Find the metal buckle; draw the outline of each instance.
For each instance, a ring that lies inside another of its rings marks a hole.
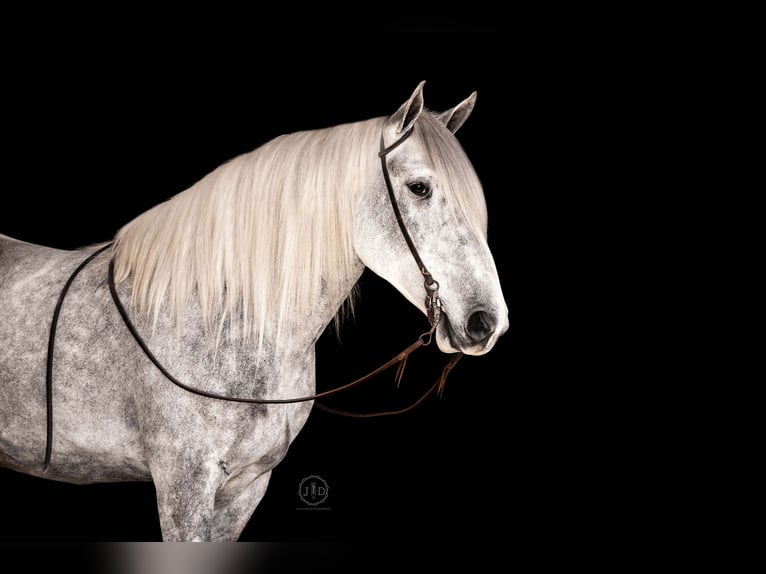
[[[438,281],[431,279],[430,281],[427,279],[424,284],[426,290],[425,307],[427,311],[429,323],[430,323],[434,329],[438,324],[440,320],[442,304],[438,294],[439,286]]]

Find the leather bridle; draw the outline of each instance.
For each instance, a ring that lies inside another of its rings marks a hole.
[[[439,284],[435,281],[422,260],[406,227],[397,202],[391,181],[387,165],[386,156],[410,137],[414,130],[414,126],[408,129],[401,137],[388,147],[385,146],[383,132],[380,138],[380,150],[379,155],[381,162],[381,168],[388,193],[399,227],[424,279],[424,285],[426,292],[425,306],[428,314],[428,318],[432,327],[431,332],[435,330],[439,322],[441,314],[441,301],[438,294]]]
[[[175,385],[189,392],[208,398],[239,403],[267,405],[306,402],[326,398],[361,384],[393,366],[399,364],[394,380],[399,387],[409,355],[419,348],[430,344],[441,318],[442,304],[438,294],[439,285],[425,266],[405,225],[392,185],[386,161],[387,155],[413,135],[413,126],[391,145],[387,147],[381,132],[379,157],[385,183],[398,225],[423,277],[426,294],[425,303],[430,329],[419,336],[412,344],[380,366],[354,381],[328,390],[305,396],[281,399],[264,399],[229,396],[202,390],[185,384],[173,376],[154,355],[132,322],[117,293],[114,275],[114,257],[110,259],[108,270],[108,283],[111,296],[125,325],[144,353],[165,377]],[[54,310],[49,337],[46,374],[46,400],[47,426],[44,471],[49,468],[52,452],[53,418],[52,390],[53,378],[53,358],[56,330],[62,304],[73,281],[86,265],[101,253],[112,247],[113,243],[108,243],[93,253],[76,268],[63,287]],[[360,418],[378,417],[405,413],[417,407],[438,390],[440,396],[443,392],[447,377],[463,354],[459,352],[453,355],[434,384],[418,399],[408,406],[397,410],[367,413],[359,413],[340,410],[315,401],[316,406],[324,411],[345,416]]]

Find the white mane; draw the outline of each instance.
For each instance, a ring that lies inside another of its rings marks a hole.
[[[226,328],[231,336],[262,342],[266,328],[289,324],[290,317],[304,317],[313,308],[327,280],[352,281],[359,264],[353,248],[353,210],[357,194],[379,174],[378,143],[384,118],[370,120],[280,136],[249,153],[243,154],[225,163],[186,190],[135,218],[117,232],[114,251],[116,282],[132,278],[132,305],[156,321],[162,304],[168,304],[170,313],[179,318],[196,296],[209,332],[218,338]],[[429,113],[423,113],[414,134],[439,169],[444,171],[453,189],[462,189],[454,203],[469,222],[486,233],[486,209],[480,184],[456,139]]]
[[[219,335],[224,325],[248,339],[263,336],[267,324],[283,324],[290,314],[300,317],[319,298],[323,277],[350,277],[355,258],[352,242],[352,209],[357,191],[371,180],[376,165],[376,147],[382,121],[377,119],[281,136],[224,164],[185,191],[152,208],[123,227],[116,236],[115,252],[116,280],[132,277],[132,303],[155,318],[166,297],[173,313],[181,314],[196,294],[207,326]]]

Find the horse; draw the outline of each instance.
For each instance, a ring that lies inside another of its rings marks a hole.
[[[385,280],[427,317],[432,327],[418,343],[435,341],[439,350],[454,357],[487,354],[509,326],[508,310],[487,238],[488,215],[482,184],[455,134],[474,110],[477,92],[441,113],[425,107],[422,82],[391,115],[281,135],[218,166],[191,186],[142,213],[117,230],[111,241],[65,251],[0,235],[0,465],[25,474],[75,484],[134,481],[153,481],[163,541],[237,541],[266,491],[272,471],[280,462],[316,404],[315,343],[327,327],[351,317],[362,273],[367,268]]]

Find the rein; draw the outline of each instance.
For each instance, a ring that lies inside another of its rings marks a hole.
[[[158,360],[138,332],[128,315],[117,294],[114,279],[114,258],[109,262],[109,287],[112,297],[120,315],[128,329],[145,354],[168,380],[184,390],[204,397],[233,402],[253,404],[282,404],[304,402],[325,398],[349,389],[370,379],[394,365],[400,363],[396,376],[397,385],[401,380],[407,357],[418,348],[429,344],[434,327],[429,331],[419,336],[417,340],[387,362],[365,375],[347,384],[321,392],[305,396],[281,399],[265,399],[234,397],[201,390],[183,383],[173,376]],[[416,404],[399,411],[379,413],[348,413],[318,404],[319,408],[340,414],[345,414],[349,416],[381,416],[387,414],[396,414],[412,409]],[[444,383],[441,379],[447,376],[443,375],[432,388],[427,391],[425,396],[418,400],[417,404],[438,388],[443,389]],[[452,367],[448,364],[450,371]]]
[[[184,390],[204,397],[231,402],[253,404],[282,404],[314,401],[335,395],[371,379],[394,365],[399,364],[394,378],[398,387],[402,379],[408,356],[419,348],[430,344],[441,317],[442,304],[438,294],[439,285],[425,266],[407,230],[396,199],[387,166],[386,156],[412,135],[414,127],[410,129],[387,148],[381,133],[379,155],[384,179],[398,225],[424,279],[424,286],[426,293],[425,304],[431,329],[422,334],[411,344],[389,360],[370,372],[348,383],[328,390],[305,396],[282,399],[263,399],[228,396],[202,390],[185,384],[177,379],[160,363],[136,329],[118,295],[114,278],[114,257],[110,259],[108,270],[108,284],[111,296],[122,319],[129,331],[144,353],[168,380]],[[44,471],[49,468],[52,453],[53,419],[52,389],[53,383],[53,358],[57,325],[62,305],[69,288],[82,269],[98,255],[112,247],[113,243],[108,243],[90,255],[76,268],[63,287],[54,310],[49,336],[46,372],[46,406],[47,420]],[[458,352],[452,356],[433,385],[415,402],[398,410],[364,413],[351,412],[337,409],[315,401],[315,406],[326,412],[354,418],[367,418],[403,414],[416,408],[437,391],[442,394],[449,374],[463,354]]]

